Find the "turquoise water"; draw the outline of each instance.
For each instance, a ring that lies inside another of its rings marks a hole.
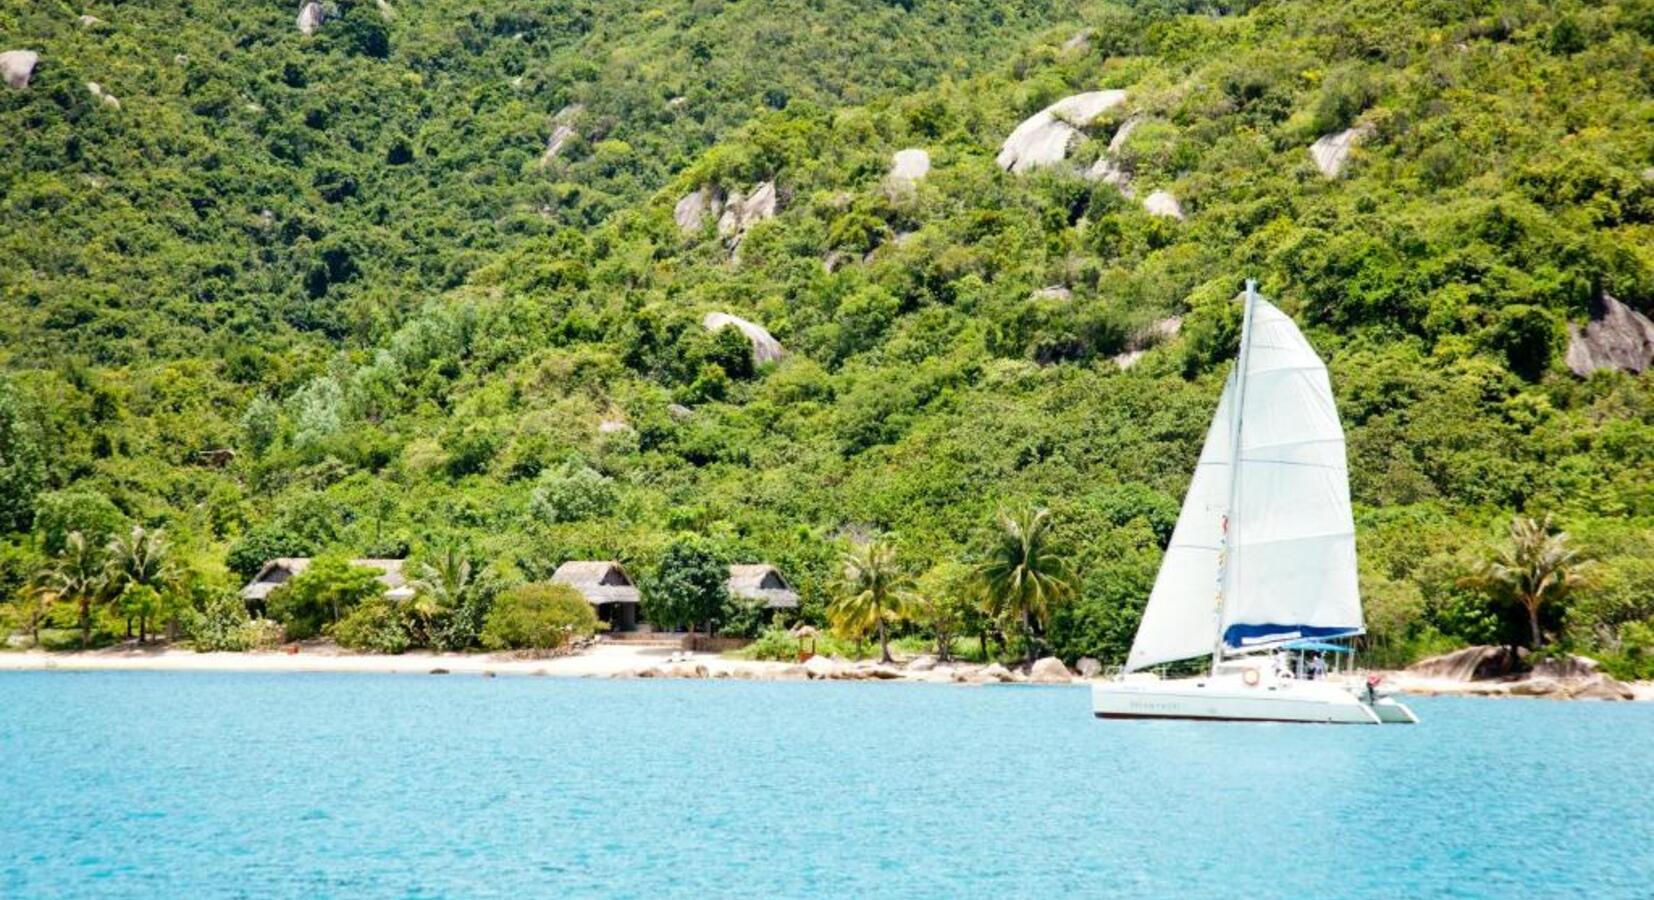
[[[909,896],[1649,896],[1654,890],[1654,705],[1419,699],[1423,726],[1383,728],[1094,721],[1084,689],[819,683],[572,681],[532,678],[52,672],[0,674],[0,897],[117,896]]]

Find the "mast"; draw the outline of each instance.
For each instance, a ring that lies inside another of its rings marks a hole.
[[[1215,675],[1222,657],[1223,641],[1223,610],[1225,605],[1233,552],[1236,545],[1235,536],[1237,524],[1232,516],[1238,505],[1240,445],[1246,378],[1256,297],[1255,280],[1247,279],[1246,284],[1240,345],[1235,372],[1235,387],[1230,425],[1230,481],[1227,504],[1223,519],[1223,541],[1218,574],[1218,595],[1214,613],[1215,621],[1211,671]]]

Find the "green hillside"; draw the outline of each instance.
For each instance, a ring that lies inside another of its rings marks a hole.
[[[670,542],[687,532],[726,558],[781,564],[816,618],[832,595],[845,536],[887,531],[925,589],[939,591],[986,547],[997,510],[1049,505],[1080,590],[1051,616],[1049,639],[1064,657],[1123,655],[1234,351],[1242,280],[1254,276],[1328,359],[1347,431],[1372,649],[1391,660],[1458,643],[1524,639],[1526,617],[1472,576],[1514,515],[1553,516],[1589,558],[1569,602],[1544,608],[1549,638],[1636,670],[1654,640],[1654,376],[1605,369],[1580,378],[1563,365],[1568,332],[1603,294],[1654,312],[1654,3],[1279,2],[1227,8],[1129,4],[1018,14],[982,4],[528,4],[482,14],[447,0],[393,13],[353,5],[303,39],[288,8],[244,3],[178,27],[183,11],[113,7],[90,29],[59,8],[4,13],[4,42],[43,50],[34,85],[0,93],[7,155],[3,349],[11,387],[0,408],[0,467],[11,546],[0,576],[13,591],[77,529],[108,534],[132,522],[165,528],[196,572],[195,606],[276,555],[433,556],[460,545],[503,581],[544,579],[564,559],[619,558],[647,577]],[[995,162],[1002,142],[1023,120],[1063,97],[1114,88],[1127,99],[1088,123],[1065,163],[1014,175]],[[773,181],[779,213],[734,234],[673,220],[681,197],[750,195]],[[759,366],[739,331],[702,328],[709,311],[758,322],[786,352]],[[1353,127],[1360,132],[1337,178],[1318,170],[1309,145]],[[540,161],[558,111],[578,102],[577,139],[548,164]],[[914,183],[888,178],[894,152],[925,149],[932,170]],[[1126,188],[1081,174],[1100,158],[1128,176]],[[1158,190],[1174,196],[1184,218],[1150,213],[1144,202]],[[87,79],[121,97],[118,111],[89,96]]]

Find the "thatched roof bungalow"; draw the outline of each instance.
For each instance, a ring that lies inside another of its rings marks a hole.
[[[597,610],[600,620],[608,623],[613,631],[634,631],[639,621],[638,606],[640,599],[639,590],[621,565],[614,561],[568,561],[559,566],[552,576],[552,582],[572,587],[581,593]]]
[[[240,592],[242,599],[251,606],[261,606],[276,588],[308,569],[313,559],[305,557],[275,558],[267,561],[255,576]],[[408,583],[403,571],[404,559],[359,558],[350,560],[351,565],[379,570],[380,574],[377,580],[385,586],[385,597],[395,600],[409,599],[414,595],[414,589]]]
[[[738,564],[730,566],[728,589],[732,596],[762,599],[766,609],[796,609],[799,605],[798,595],[785,580],[777,568],[768,564]]]

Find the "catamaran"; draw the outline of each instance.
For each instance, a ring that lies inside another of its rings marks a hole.
[[[1413,712],[1369,682],[1364,688],[1298,677],[1283,663],[1289,644],[1351,638],[1364,633],[1344,439],[1325,365],[1290,318],[1257,294],[1254,282],[1247,282],[1239,355],[1223,391],[1122,675],[1093,686],[1093,712],[1100,718],[1189,719],[1369,724],[1417,722]],[[1144,670],[1211,654],[1211,670],[1203,677],[1164,679]]]

